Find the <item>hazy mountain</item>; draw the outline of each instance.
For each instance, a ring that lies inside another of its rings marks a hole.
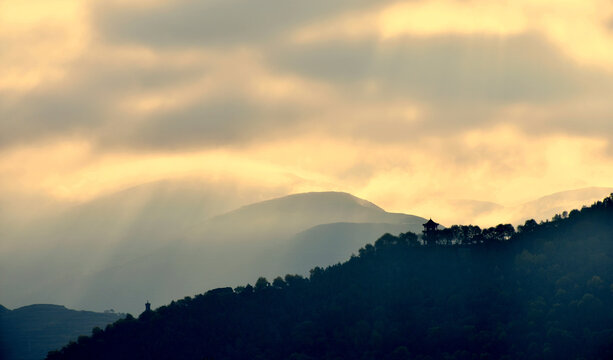
[[[254,274],[265,274],[271,276],[278,273],[306,271],[314,265],[329,265],[328,261],[337,262],[370,239],[373,234],[380,235],[386,232],[419,231],[425,219],[416,216],[389,213],[369,202],[345,193],[327,192],[298,194],[249,205],[213,218],[194,227],[187,239],[149,252],[89,276],[84,283],[85,287],[79,306],[113,303],[115,307],[135,312],[142,309],[144,296],[157,304],[166,303],[172,299],[172,294],[181,293],[188,295],[196,293],[204,289],[229,283],[238,284],[255,281]],[[363,222],[367,224],[352,223],[338,229],[337,225],[309,232],[309,228],[320,225],[327,220]],[[295,253],[301,246],[320,249],[304,257]],[[306,230],[306,234],[317,234],[316,238],[296,234]],[[304,244],[313,240],[313,245]]]
[[[248,205],[236,210],[210,219],[203,228],[207,235],[214,234],[219,241],[228,239],[237,240],[238,236],[252,236],[262,234],[269,238],[273,237],[293,235],[316,225],[339,222],[408,224],[412,226],[420,226],[423,218],[405,214],[389,213],[372,203],[344,192],[313,192],[309,193],[296,194]]]
[[[303,272],[316,265],[324,266],[344,259],[370,239],[387,232],[396,234],[407,231],[419,232],[424,219],[410,215],[389,213],[372,203],[346,193],[332,192],[298,194],[255,203],[228,211],[261,195],[255,195],[246,190],[236,193],[235,186],[204,183],[200,181],[167,181],[143,185],[105,196],[84,204],[67,209],[53,216],[19,228],[3,228],[0,252],[0,272],[11,275],[0,277],[0,301],[13,307],[32,302],[61,303],[71,307],[99,310],[114,308],[122,311],[136,312],[142,309],[144,300],[149,299],[156,304],[165,303],[178,293],[192,294],[210,287],[254,281],[254,274],[272,275],[289,272]],[[590,188],[554,194],[518,207],[502,207],[494,203],[470,201],[455,201],[456,211],[478,220],[487,218],[490,222],[472,222],[481,226],[502,222],[523,223],[525,217],[550,218],[557,212],[591,202],[613,190],[608,188]]]
[[[79,311],[71,310],[59,305],[38,304],[18,308],[11,311],[1,306],[0,317],[0,357],[4,360],[38,360],[44,358],[49,351],[57,348],[71,341],[76,341],[80,335],[90,335],[94,327],[104,328],[108,324],[120,319],[122,315],[113,313],[99,313],[88,311]]]
[[[73,307],[100,310],[111,308],[134,312],[140,311],[146,298],[157,304],[169,301],[175,293],[192,294],[218,284],[253,281],[253,274],[305,270],[314,265],[326,265],[326,259],[341,260],[322,250],[321,259],[294,256],[289,249],[294,243],[293,238],[297,233],[327,222],[359,222],[392,224],[378,227],[376,231],[389,232],[419,230],[424,219],[415,216],[388,213],[371,203],[348,194],[335,192],[298,194],[252,204],[217,216],[226,195],[222,192],[212,193],[198,183],[177,183],[162,182],[126,190],[77,207],[52,219],[33,230],[42,243],[14,256],[5,255],[1,265],[11,276],[0,279],[0,286],[3,290],[2,301],[14,304],[40,301],[66,304]],[[354,241],[338,254],[350,254],[356,243],[364,245],[369,238],[353,230]],[[337,238],[338,233],[322,234],[317,238],[322,247],[330,239]],[[241,195],[228,202],[232,204],[248,195]],[[26,288],[22,287],[23,282],[32,285]],[[294,258],[301,263],[295,263],[289,258]]]
[[[60,303],[79,307],[77,299],[81,296],[85,277],[109,267],[124,263],[185,236],[187,229],[209,217],[231,209],[251,197],[246,194],[235,192],[231,187],[225,188],[218,186],[209,188],[206,183],[195,181],[164,181],[139,186],[108,195],[80,205],[66,208],[62,211],[31,224],[17,228],[5,228],[0,255],[0,271],[11,276],[0,277],[1,301],[14,307],[24,303],[43,302]],[[96,309],[112,307],[99,304]]]
[[[539,221],[551,219],[554,215],[577,208],[594,203],[613,192],[613,188],[605,187],[590,187],[554,193],[525,203],[505,206],[491,202],[468,200],[447,200],[440,206],[454,219],[460,217],[466,222],[484,226],[492,226],[501,223],[522,224],[530,218]]]
[[[586,188],[572,190],[554,193],[526,203],[519,206],[514,209],[514,218],[516,223],[520,224],[524,222],[528,219],[545,220],[550,219],[556,214],[560,214],[564,211],[568,211],[590,205],[599,200],[613,193],[613,188],[607,187],[590,187]]]

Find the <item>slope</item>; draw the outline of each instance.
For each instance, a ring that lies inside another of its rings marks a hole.
[[[49,355],[48,360],[89,358],[214,359],[545,359],[571,358],[610,359],[613,355],[613,215],[613,196],[580,211],[572,211],[568,217],[540,224],[529,220],[508,240],[493,235],[493,228],[473,233],[470,240],[479,239],[475,245],[451,246],[419,246],[409,237],[383,236],[372,245],[367,245],[348,261],[325,269],[314,268],[308,279],[289,275],[270,284],[264,279],[259,279],[253,287],[216,289],[193,298],[186,298],[143,314],[138,319],[128,318],[97,334]]]

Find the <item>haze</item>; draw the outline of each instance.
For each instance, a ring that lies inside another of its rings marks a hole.
[[[488,1],[482,0],[352,1],[125,0],[121,1],[3,0],[0,9],[0,257],[23,264],[23,280],[39,276],[27,265],[67,245],[93,246],[101,264],[117,251],[121,239],[135,238],[140,250],[164,245],[208,219],[251,203],[302,192],[342,191],[372,202],[387,211],[435,218],[443,224],[470,223],[487,226],[503,222],[521,222],[528,213],[543,220],[558,211],[588,204],[610,193],[613,176],[613,2],[606,0],[582,1]],[[543,196],[576,189],[583,190],[546,199],[548,206],[529,204]],[[163,218],[173,229],[153,226]],[[292,228],[288,238],[307,228]],[[7,274],[7,261],[0,270]]]

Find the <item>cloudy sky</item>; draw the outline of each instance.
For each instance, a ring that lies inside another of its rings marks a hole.
[[[28,213],[47,203],[80,203],[130,187],[159,180],[201,179],[211,184],[230,184],[237,189],[251,189],[254,199],[306,191],[337,190],[350,192],[390,210],[430,216],[441,209],[427,199],[471,199],[511,205],[558,191],[584,187],[613,186],[613,1],[609,0],[529,0],[499,1],[475,0],[350,1],[224,0],[1,0],[0,5],[0,194],[4,212]]]

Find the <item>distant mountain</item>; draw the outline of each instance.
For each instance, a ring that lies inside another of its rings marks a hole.
[[[10,276],[0,276],[0,302],[14,307],[25,303],[44,302],[62,303],[72,307],[100,310],[112,307],[127,312],[140,312],[145,297],[157,304],[165,303],[176,293],[192,294],[205,288],[253,281],[254,272],[269,275],[287,272],[303,272],[316,265],[323,266],[343,260],[372,237],[387,232],[395,234],[408,231],[420,232],[423,218],[404,214],[389,213],[372,203],[346,193],[332,192],[297,194],[256,203],[231,210],[262,196],[244,189],[238,192],[235,187],[187,180],[157,182],[132,188],[76,206],[33,224],[14,229],[0,225],[2,240],[0,247],[0,271]],[[449,201],[446,213],[470,217],[472,224],[492,226],[503,221],[521,225],[528,216],[538,220],[551,218],[555,213],[592,202],[613,190],[609,188],[589,188],[551,195],[519,207],[503,207],[494,203],[463,200]],[[434,219],[445,223],[442,212]]]
[[[607,187],[589,187],[554,193],[525,203],[505,206],[491,202],[468,200],[441,200],[433,199],[434,202],[438,202],[442,213],[447,214],[442,220],[450,224],[459,218],[465,222],[483,226],[491,226],[501,223],[523,224],[527,219],[534,219],[538,221],[551,219],[554,215],[593,203],[607,196],[613,192],[613,188]]]
[[[380,235],[386,232],[420,231],[425,219],[410,215],[389,213],[369,202],[346,193],[327,192],[298,194],[253,204],[210,219],[193,228],[188,238],[150,252],[144,252],[141,256],[91,275],[86,279],[80,304],[115,302],[113,306],[130,311],[141,311],[143,295],[158,305],[170,301],[175,293],[193,294],[205,289],[229,283],[238,284],[254,281],[254,274],[263,274],[269,276],[279,273],[307,271],[313,266],[330,264],[341,260],[358,246],[366,244],[372,234]],[[354,221],[341,230],[334,225],[323,231],[314,230],[309,234],[318,234],[315,239],[296,234],[321,225],[327,221]],[[305,257],[295,253],[300,245],[312,248],[322,247]],[[351,241],[338,242],[341,231],[347,241],[351,237]],[[355,230],[359,226],[366,231],[361,233]],[[336,250],[328,251],[333,246]]]
[[[96,300],[90,304],[84,291],[91,276],[109,268],[124,266],[186,237],[209,218],[260,198],[268,192],[246,188],[236,189],[235,185],[193,179],[189,180],[163,181],[145,184],[100,197],[82,204],[70,207],[32,223],[13,227],[0,227],[0,272],[11,276],[0,276],[0,302],[13,307],[29,303],[44,302],[62,303],[72,307],[101,310],[113,307],[119,309],[122,305],[122,301],[106,303]],[[135,302],[142,306],[141,294]]]
[[[11,311],[0,305],[0,317],[0,357],[4,360],[38,360],[44,358],[48,352],[71,341],[76,341],[80,335],[91,335],[93,327],[103,328],[108,324],[112,323],[120,319],[122,315],[113,313],[99,313],[88,311],[79,311],[71,310],[59,305],[37,304],[22,307]]]
[[[366,244],[374,230],[362,232],[347,230],[353,238],[335,258],[326,251],[319,251],[320,256],[301,257],[291,253],[296,244],[295,235],[312,227],[334,222],[368,223],[367,227],[385,232],[420,231],[424,218],[402,214],[389,213],[369,202],[346,193],[332,192],[297,194],[256,203],[219,215],[214,205],[222,202],[223,194],[211,194],[198,183],[168,183],[164,182],[131,189],[84,204],[37,227],[36,234],[41,240],[35,252],[24,252],[18,256],[0,255],[2,265],[12,276],[0,278],[0,287],[4,290],[0,300],[21,303],[42,299],[75,307],[99,310],[113,308],[128,312],[140,312],[145,298],[156,304],[169,302],[176,293],[192,294],[220,284],[253,281],[253,273],[274,274],[278,272],[305,271],[316,265],[327,265],[329,260],[339,261],[358,246]],[[322,247],[338,238],[338,232],[320,234],[312,241]],[[32,284],[25,289],[23,283]]]
[[[515,208],[513,217],[516,223],[520,224],[529,219],[544,220],[550,219],[557,214],[584,206],[588,206],[597,201],[613,193],[613,188],[607,187],[590,187],[586,188],[572,190],[554,193],[540,198],[530,202],[525,203]]]
[[[236,240],[240,236],[265,235],[267,238],[292,235],[317,225],[341,222],[364,223],[381,223],[406,224],[415,229],[421,226],[423,218],[415,216],[388,212],[368,201],[343,192],[311,192],[291,195],[249,205],[222,215],[214,217],[207,222],[203,228],[205,235],[215,234],[217,240]]]
[[[434,245],[422,246],[411,235],[399,236],[385,235],[358,250],[357,255],[342,264],[312,269],[308,278],[291,275],[269,281],[261,277],[253,286],[218,288],[197,296],[184,298],[140,315],[137,319],[128,317],[86,339],[49,354],[48,360],[97,359],[207,359],[228,360],[251,359],[283,360],[346,359],[519,359],[613,359],[613,297],[611,285],[613,278],[613,200],[612,196],[591,206],[545,223],[528,222],[519,228],[497,233],[495,228],[483,230],[468,226],[447,229],[430,234],[441,241]],[[456,231],[456,246],[442,240],[450,231]]]

